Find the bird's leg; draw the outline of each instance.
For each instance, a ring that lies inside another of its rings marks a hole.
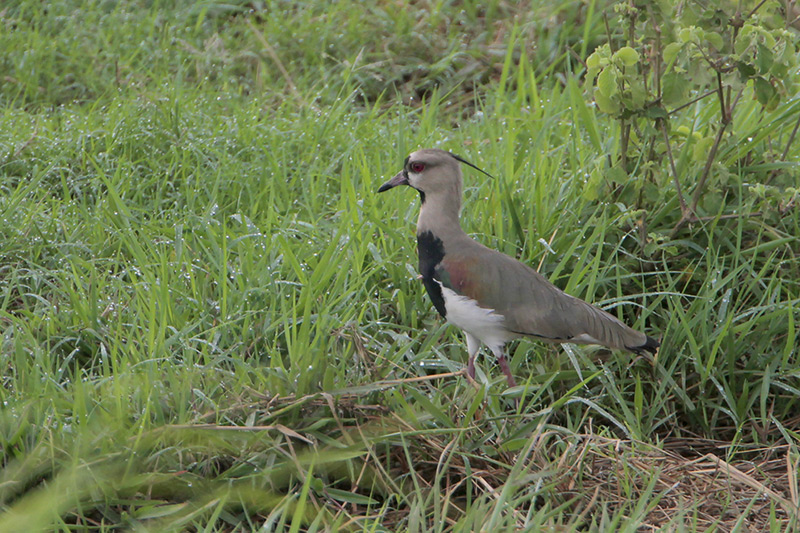
[[[498,358],[498,362],[507,379],[509,387],[515,387],[516,383],[515,379],[510,369],[505,356],[501,356]]]
[[[502,347],[494,349],[493,347],[492,351],[496,357],[499,365],[501,369],[506,376],[509,387],[515,387],[516,383],[515,379],[508,364],[507,360],[502,350]]]
[[[468,358],[467,373],[468,377],[474,380],[475,376],[475,359],[478,352],[480,348],[480,341],[475,337],[469,333],[465,332],[467,344],[468,352]]]

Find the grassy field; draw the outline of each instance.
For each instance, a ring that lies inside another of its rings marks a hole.
[[[0,309],[2,377],[0,531],[651,531],[800,531],[800,358],[797,330],[800,319],[800,141],[793,142],[800,106],[796,94],[765,111],[746,86],[713,171],[719,176],[703,195],[696,222],[673,231],[681,212],[665,158],[661,173],[635,172],[622,183],[608,171],[620,152],[620,124],[596,109],[584,83],[582,60],[606,39],[609,4],[561,0],[537,8],[501,0],[454,2],[93,2],[20,0],[0,8]],[[663,341],[655,360],[586,347],[557,347],[522,341],[510,345],[510,364],[520,386],[510,391],[492,357],[480,357],[477,384],[466,381],[466,342],[436,314],[416,276],[414,228],[419,198],[408,189],[376,196],[378,186],[398,171],[406,154],[422,146],[451,149],[498,178],[466,169],[463,225],[476,239],[531,264],[568,292],[591,301]],[[704,165],[691,135],[714,136],[714,101],[705,98],[671,116],[677,179],[690,196]]]

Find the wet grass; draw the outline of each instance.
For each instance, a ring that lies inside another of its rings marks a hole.
[[[600,5],[566,2],[529,10],[503,1],[364,5],[283,3],[250,4],[98,2],[48,4],[22,1],[2,13],[3,78],[0,82],[0,324],[2,331],[0,530],[303,531],[635,530],[652,526],[685,530],[752,528],[785,532],[797,527],[800,385],[796,328],[800,314],[800,215],[796,196],[765,197],[756,186],[768,171],[742,167],[738,152],[720,156],[730,178],[702,222],[671,236],[678,202],[653,203],[647,192],[670,183],[610,183],[603,174],[620,143],[616,124],[587,103],[568,45],[583,57],[605,38]],[[417,280],[413,230],[419,202],[411,190],[378,196],[375,189],[419,146],[452,149],[496,176],[496,181],[467,170],[463,225],[481,241],[534,265],[562,288],[609,310],[664,343],[653,362],[585,347],[559,348],[523,341],[508,347],[520,387],[510,391],[491,358],[481,359],[477,387],[459,374],[466,362],[465,342],[437,316]],[[740,105],[730,132],[748,139],[768,125],[772,136],[757,141],[786,147],[800,107],[796,98],[767,114],[753,101]],[[702,101],[674,120],[703,134],[713,130]],[[699,168],[686,145],[677,165],[683,186],[690,191]],[[787,165],[778,180],[797,181],[796,165]],[[795,163],[800,149],[794,144],[786,160]]]

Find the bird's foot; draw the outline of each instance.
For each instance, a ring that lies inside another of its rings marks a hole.
[[[509,387],[516,387],[516,382],[511,371],[507,361],[504,356],[497,357],[498,363],[506,377]]]
[[[463,371],[467,378],[468,383],[477,389],[480,389],[481,385],[476,381],[475,376],[475,369],[474,358],[470,358],[467,366]]]

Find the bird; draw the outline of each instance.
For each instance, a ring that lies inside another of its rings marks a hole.
[[[534,269],[512,257],[483,245],[466,234],[460,226],[463,163],[491,177],[488,173],[457,155],[441,149],[420,149],[406,157],[402,170],[380,187],[376,192],[381,193],[402,185],[415,189],[419,194],[421,202],[416,232],[419,271],[422,282],[435,308],[444,319],[465,333],[468,354],[467,375],[474,381],[476,356],[483,344],[493,353],[510,387],[516,387],[516,381],[505,357],[504,346],[513,339],[524,337],[551,343],[595,344],[636,354],[657,353],[660,341],[628,326],[609,313],[561,290]]]

